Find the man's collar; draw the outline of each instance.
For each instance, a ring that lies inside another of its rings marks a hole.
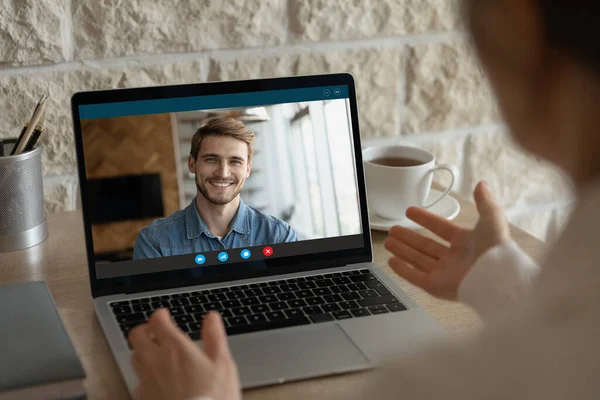
[[[195,197],[186,209],[185,214],[187,239],[193,239],[203,234],[208,237],[216,237],[209,229],[202,219],[197,209]],[[230,230],[233,230],[241,234],[250,234],[250,216],[249,207],[240,199],[238,210],[235,215],[230,224]]]

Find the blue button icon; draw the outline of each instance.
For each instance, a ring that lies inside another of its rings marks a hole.
[[[323,91],[323,95],[326,96],[330,96],[331,94],[331,90],[329,89],[324,89]]]
[[[246,249],[243,249],[240,254],[243,259],[246,259],[250,258],[251,254],[250,250]]]
[[[219,261],[224,262],[228,260],[228,253],[226,252],[220,252],[218,256]]]
[[[337,88],[335,89],[334,89],[333,93],[336,97],[337,96],[341,95],[342,91],[341,93],[341,89]]]
[[[195,262],[198,264],[204,264],[206,260],[205,256],[201,254],[200,254],[195,257]]]

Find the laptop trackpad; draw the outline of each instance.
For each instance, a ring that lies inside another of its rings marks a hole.
[[[311,325],[277,331],[268,331],[242,336],[236,336],[230,337],[230,343],[233,355],[238,365],[242,387],[251,387],[313,377],[327,374],[344,372],[364,368],[370,366],[369,360],[349,338],[337,324]]]

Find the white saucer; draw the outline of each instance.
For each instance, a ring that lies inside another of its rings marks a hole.
[[[371,229],[388,232],[393,226],[398,225],[410,229],[419,230],[424,228],[407,218],[400,220],[391,220],[385,219],[377,215],[371,210],[369,210],[370,225]],[[460,212],[460,205],[458,201],[449,195],[427,210],[449,220],[456,218]],[[431,189],[427,202],[433,201],[441,196],[443,192],[433,189]]]

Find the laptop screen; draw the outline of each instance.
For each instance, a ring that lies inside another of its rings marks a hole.
[[[88,211],[97,279],[114,278],[178,270],[216,267],[225,270],[228,266],[262,268],[272,260],[304,255],[364,248],[365,244],[363,236],[348,85],[288,89],[79,105],[80,131],[86,182],[83,200]]]

